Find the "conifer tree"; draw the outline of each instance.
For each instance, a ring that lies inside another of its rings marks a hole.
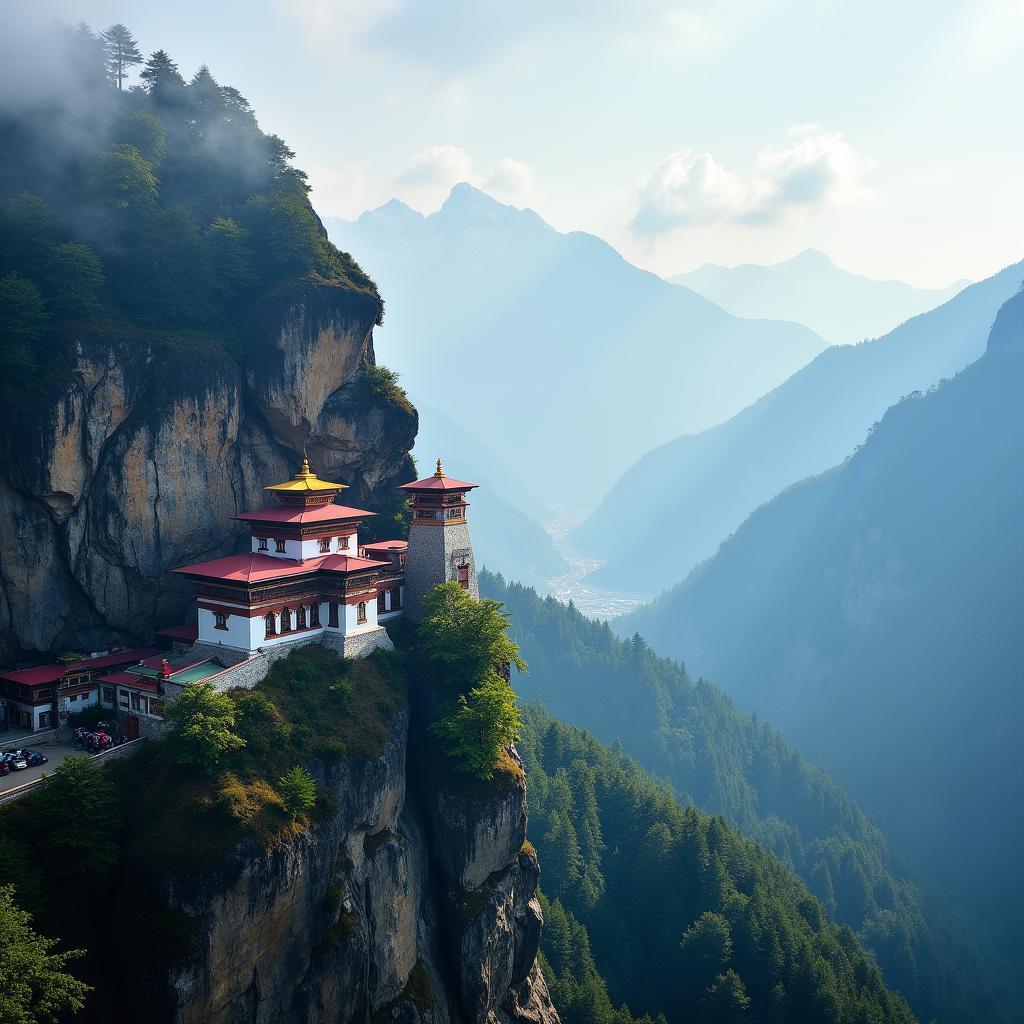
[[[119,90],[123,90],[123,81],[129,68],[142,63],[143,57],[136,40],[125,25],[116,22],[100,35],[104,46],[106,71],[111,81],[115,82]]]
[[[178,69],[177,65],[165,50],[161,49],[151,54],[140,73],[140,77],[145,84],[145,88],[150,95],[158,98],[174,88],[185,88],[185,82]]]

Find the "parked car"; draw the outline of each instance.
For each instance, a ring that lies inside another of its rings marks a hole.
[[[29,766],[34,767],[48,763],[48,758],[39,751],[27,750],[23,750],[22,753]]]
[[[11,767],[3,757],[0,757],[0,777],[6,776],[8,774],[12,771]]]
[[[7,762],[14,771],[24,770],[28,768],[28,763],[20,751],[10,751],[3,755]]]

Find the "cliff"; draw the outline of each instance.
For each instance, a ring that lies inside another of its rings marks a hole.
[[[230,515],[263,504],[262,486],[293,474],[304,444],[318,473],[350,484],[345,498],[352,504],[376,509],[394,501],[394,486],[412,477],[408,456],[416,432],[417,414],[402,397],[370,383],[374,361],[372,329],[380,308],[376,296],[326,283],[313,277],[286,282],[262,299],[243,322],[233,350],[198,332],[183,336],[103,325],[70,332],[61,356],[65,370],[55,382],[10,410],[0,439],[0,656],[8,660],[32,652],[100,644],[115,635],[133,641],[184,612],[187,596],[182,583],[167,572],[174,566],[231,552],[243,540]]]
[[[160,980],[167,1004],[156,1018],[182,1024],[240,1024],[387,1021],[432,1024],[467,1022],[559,1024],[536,958],[542,921],[535,893],[539,872],[535,854],[525,844],[527,813],[523,776],[485,797],[467,797],[430,785],[433,796],[409,797],[406,782],[409,713],[402,710],[391,720],[388,736],[377,757],[353,757],[337,765],[312,764],[318,783],[338,800],[335,813],[267,852],[250,839],[215,873],[165,882],[167,901],[194,921],[190,955]]]

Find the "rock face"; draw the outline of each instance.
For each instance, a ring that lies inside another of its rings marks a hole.
[[[167,977],[167,1019],[178,1024],[305,1024],[396,1021],[405,1024],[515,1024],[559,1024],[536,958],[542,921],[535,893],[539,871],[533,852],[523,852],[526,822],[525,787],[518,785],[491,800],[461,801],[447,793],[431,808],[419,809],[406,797],[407,713],[395,717],[390,739],[377,759],[355,758],[331,768],[316,765],[319,783],[337,794],[336,814],[268,853],[255,846],[243,849],[213,877],[169,883],[168,899],[197,922],[191,957]],[[472,835],[473,848],[449,849]],[[515,822],[507,831],[503,823],[492,842],[494,822]]]
[[[134,641],[185,612],[189,589],[167,572],[171,567],[236,551],[245,538],[229,516],[264,503],[263,486],[294,474],[304,445],[317,472],[349,484],[348,503],[371,508],[393,501],[394,487],[413,476],[409,457],[418,421],[409,404],[367,385],[367,368],[374,364],[372,329],[379,308],[374,297],[325,284],[296,280],[265,298],[242,329],[238,356],[204,340],[84,334],[68,341],[71,380],[32,397],[5,423],[0,446],[0,653],[7,661],[37,652],[103,643],[115,635]]]

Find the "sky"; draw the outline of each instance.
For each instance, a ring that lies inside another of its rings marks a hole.
[[[1024,90],[1024,3],[1018,0],[512,0],[149,0],[4,0],[0,14],[84,20],[97,29],[123,20],[146,53],[163,47],[188,75],[205,62],[219,82],[236,87],[253,103],[263,127],[286,138],[312,185],[312,202],[321,216],[353,217],[396,196],[425,213],[437,208],[453,184],[464,179],[516,206],[530,206],[560,231],[587,230],[607,240],[634,263],[668,277],[704,264],[775,263],[807,248],[821,249],[850,271],[932,287],[983,277],[1024,256],[1024,134],[1019,119]]]

